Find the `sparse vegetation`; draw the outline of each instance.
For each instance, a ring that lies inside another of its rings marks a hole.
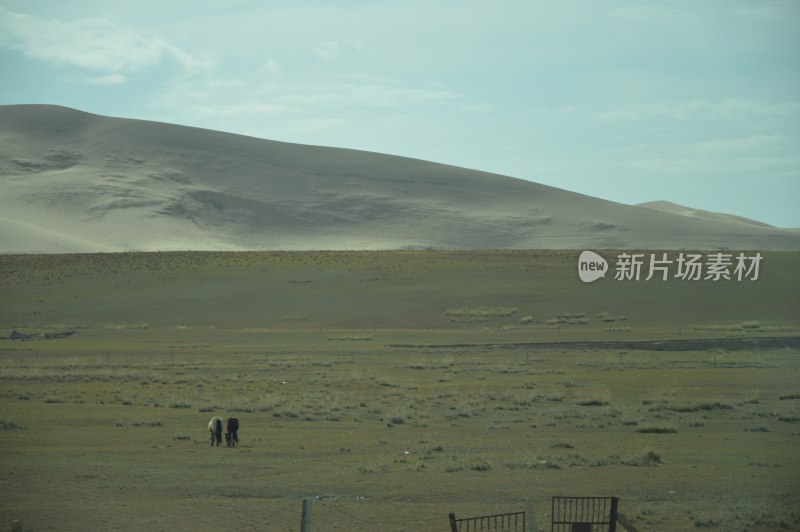
[[[636,433],[649,434],[669,434],[676,433],[677,429],[674,427],[662,426],[647,426],[636,429]]]
[[[21,429],[25,428],[15,422],[10,420],[4,420],[0,419],[0,431],[23,430]]]
[[[1,465],[1,520],[21,519],[32,529],[56,529],[66,507],[108,527],[123,529],[141,521],[139,508],[163,508],[165,501],[175,502],[173,512],[156,515],[162,528],[214,528],[218,508],[234,509],[234,527],[276,529],[294,523],[301,498],[320,493],[314,509],[315,527],[325,530],[352,526],[351,516],[389,515],[408,530],[439,530],[448,512],[464,507],[490,513],[537,482],[532,504],[544,512],[553,493],[606,493],[610,484],[624,487],[621,505],[641,529],[777,530],[798,528],[792,474],[796,467],[798,350],[708,344],[695,348],[644,350],[628,341],[658,338],[729,340],[729,331],[695,331],[690,322],[738,323],[754,338],[773,327],[796,328],[785,287],[765,276],[758,289],[774,301],[766,306],[747,284],[730,293],[708,284],[709,301],[693,299],[690,283],[629,284],[610,301],[564,279],[574,265],[570,254],[550,252],[420,253],[137,254],[45,257],[0,257],[0,294],[10,305],[0,305],[0,337],[15,329],[43,337],[35,342],[0,340],[0,443],[12,458]],[[210,449],[206,426],[211,415],[240,417],[240,444],[236,449]],[[793,273],[797,263],[777,255],[770,267]],[[144,306],[145,288],[163,304]],[[608,349],[581,342],[627,342]],[[42,334],[67,330],[77,333],[61,339]],[[446,315],[445,308],[468,310],[464,316]],[[643,300],[660,302],[639,312]],[[726,483],[713,480],[724,469]]]
[[[602,399],[594,398],[587,399],[583,399],[576,401],[576,404],[580,406],[605,406],[609,405],[608,401]]]
[[[446,311],[446,315],[454,317],[503,317],[510,316],[520,310],[516,307],[504,307],[500,306],[496,307],[482,306],[477,307],[464,307],[449,309]]]
[[[668,406],[670,409],[676,412],[697,412],[704,411],[725,410],[729,410],[735,408],[732,404],[716,401],[703,401],[703,402],[687,404],[683,403]]]
[[[653,451],[648,451],[640,455],[631,457],[623,461],[624,465],[635,466],[653,466],[657,465],[661,463],[661,458],[660,454]]]

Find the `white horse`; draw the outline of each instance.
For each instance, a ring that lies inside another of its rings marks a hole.
[[[210,445],[213,446],[215,442],[218,447],[221,443],[222,439],[222,433],[224,421],[223,418],[217,416],[212,418],[209,423],[208,426],[210,437]]]

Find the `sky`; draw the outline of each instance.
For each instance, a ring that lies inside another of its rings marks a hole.
[[[62,105],[98,114],[182,124],[283,141],[349,148],[393,154],[503,174],[627,204],[664,200],[695,208],[741,215],[781,227],[800,226],[800,0],[607,1],[535,0],[339,1],[201,0],[0,0],[0,104],[40,103]]]

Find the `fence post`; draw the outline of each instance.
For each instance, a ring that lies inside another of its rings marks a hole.
[[[23,531],[22,524],[20,520],[13,520],[12,523],[12,532],[21,532]]]
[[[532,503],[530,498],[525,498],[526,522],[527,528],[527,532],[537,532],[534,510]]]
[[[458,527],[455,515],[452,511],[449,515],[450,526],[451,528],[451,532],[460,532],[458,531]]]
[[[618,517],[618,497],[611,497],[610,519],[609,528],[609,532],[616,532],[616,528]]]
[[[302,507],[301,524],[301,532],[311,532],[310,513],[311,515],[311,499],[304,499]]]

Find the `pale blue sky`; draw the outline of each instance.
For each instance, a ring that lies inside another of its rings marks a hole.
[[[29,103],[59,104],[101,114],[178,123],[279,140],[390,153],[505,174],[624,203],[664,199],[696,208],[739,214],[784,227],[800,227],[800,0],[578,1],[552,0],[332,1],[0,0],[0,104]]]

